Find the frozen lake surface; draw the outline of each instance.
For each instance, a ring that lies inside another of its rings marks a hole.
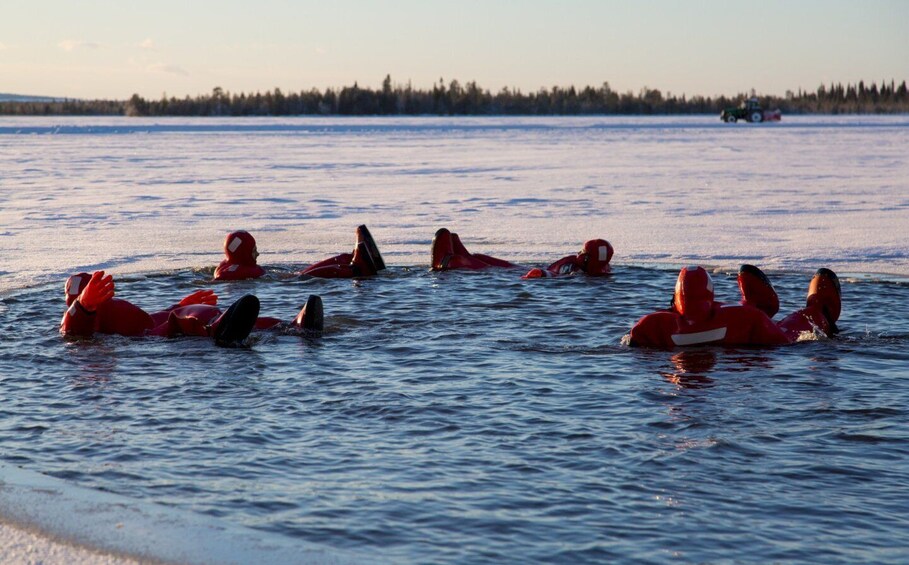
[[[472,249],[527,262],[545,262],[577,249],[588,238],[603,237],[615,244],[615,263],[678,265],[695,261],[732,269],[745,260],[772,270],[812,271],[822,264],[840,272],[909,274],[909,117],[788,117],[776,125],[722,124],[715,116],[690,118],[366,118],[228,119],[0,118],[0,291],[58,279],[73,270],[103,267],[120,272],[150,272],[216,264],[225,232],[245,228],[256,234],[264,263],[306,263],[351,248],[354,225],[368,223],[391,265],[427,265],[428,244],[436,228],[446,226],[460,233]]]
[[[300,540],[383,555],[395,562],[756,562],[907,562],[909,491],[909,370],[909,117],[793,118],[767,126],[725,125],[713,118],[128,120],[124,119],[0,119],[0,364],[2,461],[96,488],[218,517]],[[773,349],[700,349],[681,352],[643,351],[620,345],[635,319],[667,304],[679,266],[694,262],[714,267],[718,299],[737,302],[734,271],[742,261],[765,266],[779,290],[784,314],[802,305],[810,272],[827,265],[842,274],[844,300],[841,337]],[[57,335],[66,274],[98,267],[116,274],[119,295],[153,311],[198,288],[214,287],[225,304],[248,292],[260,296],[264,314],[290,319],[310,293],[324,296],[328,332],[319,340],[258,333],[250,350],[219,350],[205,340],[104,337],[70,344]],[[615,274],[609,278],[520,281],[521,271],[427,273],[429,240],[442,225],[457,230],[471,249],[538,266],[574,251],[588,238],[607,237],[616,247]],[[360,281],[283,278],[307,263],[350,248],[357,223],[368,223],[391,268],[376,278]],[[210,276],[226,231],[253,231],[271,275],[262,281],[211,285]]]

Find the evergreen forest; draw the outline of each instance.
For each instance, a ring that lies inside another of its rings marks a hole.
[[[732,96],[679,96],[646,87],[637,92],[616,92],[608,83],[580,88],[555,86],[525,93],[518,89],[504,88],[494,93],[472,81],[462,85],[457,79],[447,83],[441,79],[429,89],[414,89],[411,84],[393,84],[390,76],[386,76],[380,89],[353,86],[285,93],[279,87],[267,92],[231,93],[217,86],[209,94],[180,98],[163,95],[158,99],[147,99],[137,94],[126,100],[17,100],[0,102],[0,115],[114,115],[137,116],[276,116],[299,115],[471,115],[529,115],[534,116],[575,115],[665,115],[718,113],[724,108],[738,105],[744,98],[757,96],[765,109],[779,109],[785,114],[878,114],[909,113],[909,96],[905,79],[898,85],[894,80],[870,83],[821,85],[814,91],[787,91],[785,96],[763,96],[753,91]]]

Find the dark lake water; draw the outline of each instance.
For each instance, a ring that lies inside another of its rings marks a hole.
[[[624,347],[620,342],[636,319],[668,304],[677,271],[618,265],[613,277],[520,281],[521,271],[427,273],[424,267],[395,267],[370,280],[279,280],[271,280],[213,285],[226,305],[247,292],[260,296],[264,314],[291,319],[310,293],[324,297],[327,332],[322,340],[258,333],[250,349],[222,350],[203,339],[134,339],[106,336],[83,342],[65,342],[56,331],[63,309],[63,284],[16,291],[0,299],[0,438],[3,461],[91,487],[211,515],[306,541],[369,551],[398,563],[774,562],[846,562],[907,563],[909,557],[909,284],[843,276],[844,304],[840,337],[777,348],[652,351]],[[118,295],[153,311],[198,288],[211,286],[208,272],[179,272],[118,279]],[[802,305],[810,273],[772,274],[785,314]],[[715,274],[718,300],[738,301],[733,272]]]

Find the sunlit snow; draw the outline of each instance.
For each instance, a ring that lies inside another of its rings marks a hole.
[[[0,118],[0,291],[60,279],[72,271],[104,268],[117,274],[215,265],[220,259],[223,236],[232,229],[247,229],[257,237],[263,265],[300,266],[352,248],[355,225],[368,224],[389,265],[427,267],[432,234],[443,225],[460,233],[468,248],[530,265],[541,265],[578,249],[585,239],[604,237],[616,246],[615,263],[675,266],[693,263],[732,269],[747,261],[765,268],[810,271],[825,265],[839,272],[909,276],[909,117],[785,117],[779,124],[722,124],[716,116],[628,118],[301,118],[247,119]]]

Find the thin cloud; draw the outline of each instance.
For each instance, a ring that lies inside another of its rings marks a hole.
[[[189,76],[189,73],[184,69],[179,66],[161,63],[148,65],[147,69],[148,71],[160,73],[171,74],[182,76]]]
[[[58,43],[58,46],[65,51],[71,52],[77,49],[97,49],[101,47],[99,43],[92,42],[66,39]]]
[[[6,50],[7,48],[7,46],[1,42],[0,43],[0,51]]]
[[[155,50],[156,47],[154,42],[151,38],[147,38],[139,44],[139,47],[143,49],[151,50]]]

